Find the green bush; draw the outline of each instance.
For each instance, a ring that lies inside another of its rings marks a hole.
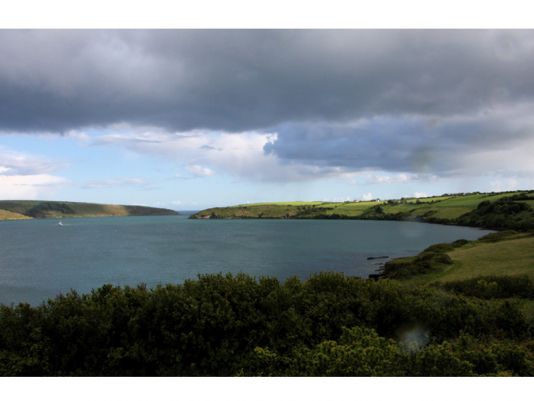
[[[458,352],[451,354],[445,342],[454,343],[460,335],[469,335],[481,341],[518,343],[530,340],[530,326],[516,303],[469,298],[435,288],[409,288],[391,280],[370,281],[333,273],[321,273],[305,281],[292,278],[282,283],[273,278],[255,279],[245,275],[206,275],[179,285],[167,285],[150,289],[144,286],[133,288],[107,285],[83,295],[72,292],[35,307],[24,304],[0,307],[0,374],[6,376],[60,375],[158,376],[303,375],[404,375],[487,374],[487,368],[481,368]],[[423,326],[430,344],[414,353],[403,348],[399,333],[409,325]],[[499,362],[493,373],[502,365],[512,374],[524,374],[533,365],[528,352],[522,353],[523,362],[513,367],[511,350],[503,346],[500,358],[509,362]]]
[[[512,197],[507,197],[491,202],[486,200],[478,204],[477,208],[459,217],[456,221],[457,224],[464,225],[468,225],[482,227],[500,230],[510,229],[523,231],[533,229],[534,227],[534,212],[528,203],[517,201]]]
[[[381,337],[372,329],[360,327],[355,327],[349,330],[345,329],[339,341],[329,340],[323,341],[311,349],[302,348],[297,350],[294,354],[286,374],[302,376],[400,376],[405,374],[405,364],[406,356],[395,341]]]
[[[441,285],[446,290],[461,294],[485,299],[500,298],[509,298],[513,297],[534,299],[534,284],[526,274],[520,276],[486,276],[470,279],[458,281],[448,282]]]
[[[504,230],[506,231],[502,231],[491,233],[490,233],[480,238],[479,241],[492,243],[497,242],[508,239],[517,235],[518,233],[517,231],[511,230]]]
[[[415,257],[401,258],[386,262],[384,266],[384,276],[389,278],[400,279],[404,279],[412,277],[416,275],[425,274],[438,271],[445,265],[449,265],[453,263],[452,259],[443,251],[444,246],[437,251],[427,249]]]

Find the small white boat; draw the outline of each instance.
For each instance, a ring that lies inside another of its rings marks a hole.
[[[58,224],[59,226],[63,226],[63,225],[62,221],[59,221]]]

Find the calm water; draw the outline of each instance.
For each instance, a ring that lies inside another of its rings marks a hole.
[[[349,275],[366,276],[374,271],[379,260],[367,261],[368,256],[404,256],[414,254],[431,244],[462,239],[476,239],[489,231],[467,228],[407,222],[339,220],[189,220],[184,216],[165,216],[161,217],[118,217],[83,219],[65,219],[63,227],[58,226],[57,220],[45,220],[0,222],[0,302],[5,303],[24,301],[36,303],[72,288],[84,293],[107,282],[122,285],[178,283],[201,274],[224,272],[244,272],[255,276],[270,275],[283,279],[294,275],[304,278],[317,271],[339,271]]]

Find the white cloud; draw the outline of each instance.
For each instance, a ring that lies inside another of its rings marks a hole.
[[[15,151],[0,146],[0,199],[33,199],[49,193],[58,186],[67,182],[64,178],[50,174],[54,170],[58,167],[57,163],[49,160],[40,156]]]
[[[371,184],[385,184],[402,183],[407,181],[412,180],[418,179],[418,175],[414,174],[400,173],[402,174],[390,175],[372,175],[367,178],[367,182]]]
[[[44,174],[49,173],[56,169],[59,165],[58,163],[36,155],[19,152],[0,146],[0,174],[18,175],[17,174],[23,175],[32,174]]]
[[[379,153],[366,156],[370,161],[395,159],[403,162],[367,167],[352,161],[361,159],[351,150],[352,142],[344,139],[366,136],[355,135],[349,130],[331,138],[327,135],[322,136],[320,141],[312,141],[317,135],[298,137],[284,146],[284,132],[261,132],[257,131],[233,132],[198,130],[170,132],[158,127],[113,124],[98,131],[77,131],[68,135],[89,146],[114,146],[125,150],[131,155],[147,155],[170,160],[179,168],[184,168],[189,173],[178,178],[205,177],[215,175],[227,175],[252,181],[281,183],[333,178],[345,179],[356,185],[382,185],[405,184],[416,181],[424,183],[448,176],[479,177],[489,172],[501,172],[508,175],[534,172],[534,166],[529,151],[534,144],[528,135],[522,140],[511,140],[500,146],[479,147],[477,151],[470,152],[467,157],[461,156],[462,143],[467,141],[470,146],[479,142],[480,133],[470,142],[458,134],[443,151],[455,157],[454,169],[444,161],[449,159],[437,154],[425,145],[403,145],[393,150],[383,150],[391,137],[385,137],[372,149]],[[412,172],[405,164],[426,165],[430,162],[448,165],[434,169],[417,168]],[[290,147],[292,153],[284,156],[275,146]],[[300,157],[310,151],[301,151],[304,146],[314,150],[309,157]],[[380,122],[377,127],[389,128],[390,120]],[[457,116],[452,119],[458,124],[467,122]],[[404,154],[410,149],[418,150],[415,155]],[[412,131],[405,128],[404,137],[408,138]],[[433,124],[440,127],[445,122],[439,121]],[[323,157],[327,151],[333,151],[332,155]],[[490,144],[497,134],[491,133]],[[520,113],[515,110],[513,115]]]
[[[366,193],[361,196],[361,200],[365,201],[369,201],[374,199],[374,197],[372,193],[371,192],[367,192],[369,193]]]
[[[214,175],[214,171],[207,167],[202,166],[197,164],[191,164],[187,166],[187,170],[192,174],[199,177],[205,177],[212,176]]]
[[[429,196],[429,195],[423,192],[415,192],[414,195],[415,198],[424,198]]]
[[[376,175],[372,177],[371,177],[369,181],[378,184],[390,184],[409,181],[412,178],[407,174],[399,174],[395,175]]]
[[[34,175],[0,175],[0,199],[34,199],[42,195],[50,193],[51,190],[59,185],[66,183],[64,178],[46,174],[36,174]]]
[[[82,131],[76,130],[70,130],[63,134],[63,137],[75,139],[82,142],[89,142],[91,138],[88,134]]]
[[[519,182],[517,178],[513,177],[508,177],[510,178],[500,178],[490,182],[491,190],[497,192],[515,190],[519,189]]]
[[[340,167],[310,165],[296,162],[285,162],[280,160],[278,156],[264,150],[266,145],[274,143],[277,139],[277,133],[256,132],[254,131],[237,133],[197,130],[171,133],[155,127],[138,127],[123,124],[110,126],[104,130],[104,134],[93,135],[89,144],[86,137],[82,135],[80,140],[91,145],[108,146],[117,146],[137,154],[152,155],[174,161],[179,165],[185,165],[188,172],[195,176],[210,176],[219,173],[226,174],[251,180],[285,182],[314,179],[342,175],[346,171]],[[184,177],[178,175],[178,178],[190,178]]]
[[[146,181],[142,179],[138,178],[112,178],[114,179],[98,180],[90,181],[83,185],[83,188],[90,189],[96,189],[109,188],[129,186],[143,186],[147,185]]]

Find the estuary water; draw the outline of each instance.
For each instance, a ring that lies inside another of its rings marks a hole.
[[[431,244],[462,239],[476,239],[490,232],[473,228],[438,225],[412,222],[340,220],[189,220],[186,214],[178,216],[84,218],[63,219],[63,226],[58,226],[58,220],[0,221],[0,303],[8,304],[22,302],[37,304],[60,293],[74,289],[80,292],[87,292],[106,283],[123,285],[180,283],[187,279],[196,278],[199,274],[244,272],[254,276],[273,276],[282,279],[292,276],[306,278],[318,271],[334,271],[364,277],[375,271],[380,260],[367,260],[368,257],[383,256],[396,257],[416,254]]]

